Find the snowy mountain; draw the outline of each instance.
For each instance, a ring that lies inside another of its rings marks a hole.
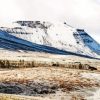
[[[82,29],[76,29],[66,24],[66,22],[62,23],[60,22],[54,22],[36,21],[17,21],[11,26],[13,27],[1,27],[0,30],[0,40],[1,48],[3,48],[15,50],[23,50],[40,51],[52,53],[69,54],[67,53],[74,54],[88,56],[95,57],[99,57],[100,55],[100,44],[98,43]]]

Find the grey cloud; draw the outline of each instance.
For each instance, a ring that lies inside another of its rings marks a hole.
[[[66,20],[68,24],[69,24],[77,28],[77,27],[81,28],[85,28],[88,33],[89,31],[90,35],[94,36],[96,40],[100,43],[100,41],[98,37],[100,37],[100,16],[100,0],[2,0],[2,1],[0,0],[0,12],[2,12],[0,18],[2,23],[5,22],[6,22],[9,17],[9,20],[43,20],[59,20],[63,21]],[[4,2],[6,2],[6,8],[4,8],[5,4],[4,6]],[[9,7],[10,5],[10,9]],[[6,9],[4,10],[2,9]],[[3,12],[5,11],[5,13]],[[6,21],[5,20],[6,18]]]

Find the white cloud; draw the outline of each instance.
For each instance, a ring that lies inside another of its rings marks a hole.
[[[0,0],[0,21],[2,24],[5,23],[10,22],[16,20],[59,20],[64,21],[65,19],[68,23],[77,28],[77,27],[84,28],[100,43],[100,39],[97,37],[100,37],[100,0]]]

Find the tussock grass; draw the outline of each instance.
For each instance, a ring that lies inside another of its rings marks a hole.
[[[6,94],[0,94],[0,100],[42,100],[42,98],[40,97],[34,97],[22,96],[18,95]],[[46,100],[45,98],[44,100]]]
[[[29,62],[27,61],[21,60],[17,61],[5,60],[0,60],[0,68],[28,68],[35,67],[34,61]]]
[[[77,77],[79,78],[72,77],[72,78],[67,79],[69,80],[65,80],[58,78],[60,79],[54,78],[50,81],[56,82],[54,83],[58,83],[58,87],[61,89],[63,89],[61,90],[65,92],[68,91],[74,91],[81,88],[86,88],[95,87],[99,87],[100,85],[97,81],[97,84],[95,81],[87,79],[81,78]]]
[[[88,64],[83,64],[80,62],[73,62],[63,63],[63,64],[59,62],[48,62],[50,63],[45,62],[31,61],[27,61],[21,60],[17,61],[9,60],[0,60],[0,68],[26,68],[41,67],[63,67],[67,68],[76,69],[91,70],[97,70],[97,68],[93,67]]]

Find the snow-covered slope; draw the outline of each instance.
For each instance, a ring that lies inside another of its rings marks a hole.
[[[48,46],[49,47],[53,47],[63,51],[66,51],[78,54],[80,54],[95,57],[99,57],[100,53],[100,44],[99,44],[90,36],[83,30],[81,29],[76,29],[71,27],[66,24],[66,22],[62,23],[60,22],[56,22],[50,23],[52,22],[36,21],[16,21],[18,22],[14,23],[14,27],[10,28],[2,27],[0,29],[0,37],[4,37],[5,32],[6,34],[5,38],[9,38],[6,36],[9,35],[10,37],[9,39],[14,41],[19,42],[26,45],[27,43],[27,45],[32,47],[34,43],[38,45]],[[46,47],[40,47],[41,50]],[[15,37],[11,39],[11,36]],[[52,49],[51,50],[52,52]]]

